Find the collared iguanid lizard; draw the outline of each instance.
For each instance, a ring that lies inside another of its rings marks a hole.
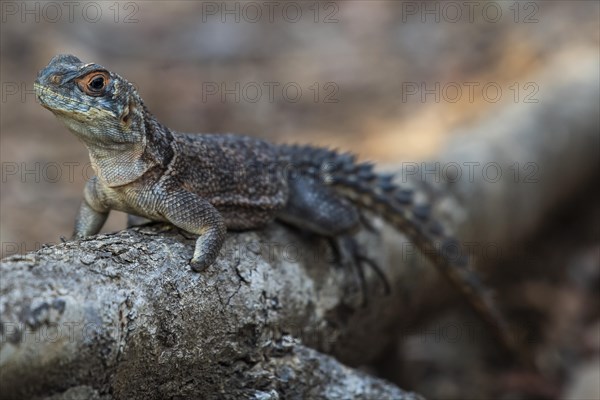
[[[74,239],[98,234],[112,209],[158,221],[165,221],[198,236],[190,266],[193,271],[202,271],[215,261],[223,244],[227,230],[257,229],[276,219],[330,239],[341,258],[350,256],[360,262],[367,261],[380,274],[376,266],[359,252],[351,238],[361,224],[361,209],[376,213],[406,235],[462,291],[508,347],[512,347],[507,324],[463,256],[450,255],[446,248],[456,249],[457,241],[446,236],[440,224],[431,217],[429,204],[416,204],[414,191],[397,185],[389,175],[375,173],[371,163],[357,163],[353,155],[311,146],[277,145],[251,137],[231,134],[189,134],[176,132],[163,125],[148,110],[133,85],[120,76],[95,63],[83,63],[73,55],[57,55],[39,73],[35,85],[38,100],[86,144],[96,174],[86,184],[82,203],[75,222]]]

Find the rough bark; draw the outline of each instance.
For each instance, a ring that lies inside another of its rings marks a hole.
[[[345,366],[365,365],[382,355],[397,335],[397,327],[427,293],[420,291],[416,271],[432,268],[425,258],[412,251],[403,236],[384,228],[381,236],[366,232],[359,239],[381,266],[394,288],[388,297],[375,293],[381,285],[372,273],[367,278],[372,293],[368,307],[360,307],[360,294],[354,274],[333,266],[326,242],[307,237],[275,223],[260,232],[230,233],[218,262],[202,274],[191,273],[187,264],[193,250],[194,240],[165,225],[153,225],[54,246],[32,253],[5,259],[0,267],[1,279],[0,385],[3,398],[39,397],[56,394],[55,398],[292,398],[315,397],[340,398],[416,398],[392,385]],[[598,78],[595,60],[582,60],[578,75],[571,76],[549,71],[547,77],[540,77],[540,102],[533,107],[511,104],[461,138],[441,158],[442,162],[496,162],[505,173],[515,163],[534,162],[540,173],[534,185],[522,182],[507,174],[495,183],[483,178],[434,181],[430,189],[439,195],[434,211],[463,240],[489,241],[506,248],[535,231],[550,210],[598,176]]]
[[[363,397],[395,393],[395,397],[402,398],[401,393],[389,385],[346,368],[323,355],[312,353],[301,345],[290,342],[292,337],[301,338],[304,344],[332,352],[343,336],[360,327],[364,312],[351,313],[356,306],[342,291],[348,289],[351,281],[343,270],[327,267],[327,260],[314,243],[308,243],[279,225],[263,231],[229,235],[225,251],[217,263],[203,274],[191,273],[187,264],[194,242],[160,224],[51,247],[32,254],[10,258],[2,265],[3,331],[2,354],[2,384],[4,396],[18,398],[86,385],[116,398],[215,397],[253,397],[276,398],[274,393],[286,394],[338,392],[354,382],[348,389]],[[375,334],[391,318],[381,311],[377,328],[361,329]],[[361,349],[347,346],[342,350],[350,354]],[[372,355],[381,350],[374,346]],[[311,380],[301,379],[312,373]]]

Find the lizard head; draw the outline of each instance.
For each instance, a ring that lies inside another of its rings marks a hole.
[[[70,55],[58,55],[51,59],[48,65],[40,71],[34,85],[37,98],[41,105],[52,112],[67,125],[70,130],[86,142],[107,148],[117,148],[121,145],[144,143],[144,120],[146,112],[143,102],[132,84],[123,78],[94,63],[83,63],[77,57]]]

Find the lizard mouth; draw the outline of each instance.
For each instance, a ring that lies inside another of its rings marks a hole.
[[[91,107],[84,103],[77,101],[72,98],[59,93],[40,83],[35,82],[34,87],[37,99],[41,106],[56,114],[65,115],[70,115],[72,116],[78,112],[83,113],[88,112]]]
[[[37,100],[41,106],[53,112],[60,111],[54,106],[58,103],[65,105],[71,103],[63,96],[53,91],[49,88],[39,83],[35,82],[34,87],[36,95]]]
[[[35,92],[37,101],[38,101],[40,105],[47,109],[52,110],[44,100],[45,92],[50,90],[48,89],[42,85],[36,82],[35,81],[34,86]]]

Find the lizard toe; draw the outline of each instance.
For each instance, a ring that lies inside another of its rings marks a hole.
[[[210,264],[211,263],[206,262],[206,260],[200,259],[191,259],[189,264],[193,272],[202,272],[206,270]]]

